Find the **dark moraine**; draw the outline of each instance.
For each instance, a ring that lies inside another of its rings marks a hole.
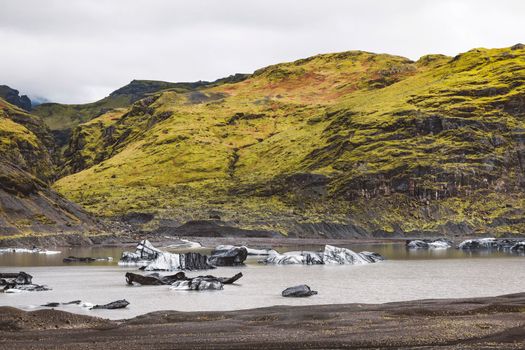
[[[73,349],[82,345],[82,349],[171,349],[175,347],[179,349],[288,349],[292,348],[329,349],[395,348],[400,349],[525,349],[525,315],[521,311],[525,306],[525,292],[497,297],[457,299],[423,300],[382,304],[349,304],[306,306],[281,306],[225,312],[193,312],[159,311],[126,320],[112,321],[54,310],[42,310],[27,312],[9,307],[0,307],[0,348],[21,349]]]

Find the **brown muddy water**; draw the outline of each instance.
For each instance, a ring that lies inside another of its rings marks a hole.
[[[168,286],[127,286],[124,276],[127,271],[138,272],[134,267],[120,267],[116,265],[124,248],[57,248],[62,253],[55,255],[16,253],[0,253],[0,271],[5,272],[25,271],[33,276],[34,283],[48,285],[52,291],[9,294],[0,293],[0,306],[12,306],[27,310],[33,310],[48,302],[67,302],[75,300],[97,304],[103,304],[120,299],[127,299],[131,304],[124,310],[90,310],[77,305],[59,306],[60,310],[115,319],[127,318],[153,311],[164,310],[193,311],[214,311],[244,309],[277,305],[300,305],[346,303],[376,303],[433,298],[454,298],[492,296],[525,291],[525,257],[502,252],[464,252],[456,249],[438,250],[406,250],[403,244],[354,244],[347,247],[356,251],[368,250],[377,252],[388,258],[384,262],[365,265],[276,266],[257,264],[258,257],[249,257],[245,267],[223,267],[206,271],[187,272],[188,277],[206,273],[226,277],[241,271],[244,276],[237,284],[227,285],[220,291],[191,292],[170,290]],[[320,294],[307,298],[292,299],[281,297],[281,291],[287,287],[305,283]],[[112,262],[64,264],[62,258],[69,256],[114,257]],[[302,250],[319,248],[302,246]],[[209,253],[210,249],[198,249],[204,253]],[[280,251],[297,250],[292,247]]]

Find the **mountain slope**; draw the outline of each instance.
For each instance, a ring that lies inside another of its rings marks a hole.
[[[56,139],[58,147],[62,147],[68,143],[71,131],[76,126],[99,116],[102,114],[115,108],[127,107],[134,102],[145,97],[149,94],[168,89],[181,92],[190,91],[203,87],[220,84],[224,81],[238,81],[244,79],[245,75],[241,74],[237,74],[230,77],[212,82],[208,82],[202,81],[190,83],[173,83],[160,81],[144,80],[133,80],[127,85],[113,92],[108,96],[94,103],[80,104],[74,104],[44,103],[37,106],[33,109],[32,113],[41,117],[52,131]]]
[[[98,225],[93,218],[77,205],[70,202],[51,189],[48,184],[54,177],[55,169],[51,156],[53,144],[48,130],[40,119],[0,98],[0,236],[33,234],[33,233],[82,232],[96,229]]]
[[[51,156],[54,145],[48,130],[42,120],[11,104],[0,98],[0,158],[17,165],[21,169],[33,174],[45,181],[51,180],[55,171]]]
[[[414,234],[422,232],[453,234],[491,233],[500,234],[517,234],[525,232],[524,208],[525,114],[525,51],[520,44],[508,49],[476,49],[452,58],[440,55],[426,56],[415,62],[396,56],[357,52],[323,55],[261,69],[243,81],[198,88],[194,91],[161,91],[136,102],[130,107],[111,111],[80,125],[74,132],[68,149],[65,174],[74,173],[55,182],[56,190],[100,215],[114,215],[134,211],[156,212],[159,218],[169,218],[179,222],[218,216],[228,223],[254,228],[276,230],[286,234],[357,235]]]

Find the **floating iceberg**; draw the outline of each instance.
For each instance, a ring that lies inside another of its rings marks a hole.
[[[191,253],[178,254],[162,252],[156,259],[150,262],[145,266],[140,269],[147,271],[162,271],[185,270],[194,270],[211,269],[215,268],[214,266],[209,264],[207,256],[197,253],[189,252]]]
[[[510,248],[511,251],[516,252],[525,252],[525,241],[521,241],[517,242],[513,245]]]
[[[344,264],[357,265],[364,264],[373,263],[384,260],[382,256],[378,254],[373,252],[369,252],[365,251],[358,253],[346,248],[340,248],[326,244],[323,256],[323,260],[325,264]]]
[[[279,264],[283,265],[290,264],[316,265],[321,264],[344,264],[355,265],[373,263],[384,260],[382,256],[376,253],[370,252],[366,252],[357,253],[349,249],[326,245],[323,252],[299,251],[293,252],[289,252],[281,254],[277,253],[272,253],[266,258],[260,261],[261,262],[267,264]]]
[[[195,270],[215,268],[209,264],[208,265],[207,256],[191,252],[189,253],[180,254],[164,252],[156,248],[147,240],[143,240],[138,244],[135,252],[124,252],[118,263],[121,266],[137,266],[147,271],[170,271],[180,269]]]
[[[323,264],[323,253],[304,251],[294,251],[281,254],[276,252],[269,254],[269,256],[259,262],[267,264],[277,264],[284,265],[295,264],[314,265],[319,264]]]
[[[458,247],[460,249],[470,250],[471,249],[498,249],[500,246],[498,242],[495,238],[483,238],[479,239],[472,239],[466,240],[460,243]]]
[[[52,255],[59,254],[62,252],[60,251],[55,251],[37,248],[38,247],[35,247],[30,249],[26,248],[0,248],[0,253],[20,253],[39,254]]]
[[[179,272],[173,275],[162,276],[158,273],[154,273],[142,275],[129,272],[125,274],[127,285],[133,285],[134,283],[142,285],[172,285],[176,282],[181,281],[189,281],[193,279],[186,276],[184,272]],[[243,276],[241,272],[231,277],[216,277],[208,275],[209,276],[197,276],[200,278],[214,279],[218,281],[223,284],[232,284]]]
[[[452,247],[452,242],[448,240],[440,238],[441,239],[431,240],[410,240],[406,242],[406,247],[410,249],[447,249]]]
[[[155,260],[163,252],[153,246],[148,240],[142,240],[137,246],[135,252],[123,252],[121,258],[118,263],[118,265],[123,266],[144,266],[148,265],[151,261]]]
[[[170,288],[171,290],[186,291],[190,291],[194,290],[196,291],[209,290],[223,290],[223,284],[219,281],[213,278],[200,277],[196,277],[190,280],[183,280],[175,282]]]
[[[521,252],[525,251],[525,240],[519,239],[507,239],[485,238],[479,239],[472,239],[466,240],[460,243],[458,247],[459,249],[470,250],[484,249],[491,250],[501,250],[515,252]]]

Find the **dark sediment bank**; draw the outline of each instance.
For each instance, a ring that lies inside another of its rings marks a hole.
[[[223,312],[192,312],[160,311],[121,321],[112,321],[53,310],[26,312],[7,307],[0,307],[0,347],[15,349],[71,349],[143,349],[148,348],[163,349],[184,348],[201,349],[207,348],[222,349],[359,348],[389,348],[492,349],[523,349],[525,345],[525,293],[494,297],[466,299],[427,300],[380,304],[351,304],[295,307],[291,306],[277,306],[268,308]]]
[[[393,243],[404,244],[406,240],[419,239],[418,237],[403,237],[395,236],[391,237],[331,238],[313,237],[309,238],[277,237],[253,237],[231,236],[218,237],[202,236],[187,236],[183,234],[176,236],[163,235],[148,233],[130,233],[123,235],[93,235],[71,234],[62,234],[43,236],[31,236],[0,239],[0,247],[21,247],[30,248],[34,246],[47,249],[59,247],[98,246],[120,246],[133,247],[141,240],[147,239],[155,245],[160,247],[178,242],[181,238],[200,243],[204,247],[214,247],[221,244],[234,245],[244,245],[257,248],[302,247],[323,246],[327,244],[339,246],[349,246],[353,244],[376,244]],[[465,236],[450,238],[456,245],[464,240],[478,237]],[[429,239],[441,237],[428,236]]]
[[[170,236],[147,233],[135,233],[137,234],[115,235],[95,235],[95,236],[76,234],[62,234],[43,236],[32,236],[0,239],[0,247],[31,247],[36,246],[40,248],[61,247],[90,246],[133,246],[143,239],[147,239],[158,245],[168,245],[182,238],[201,243],[203,246],[212,247],[221,244],[260,246],[274,247],[305,246],[333,244],[340,244],[365,243],[404,242],[405,238],[394,237],[388,238],[334,239],[330,239],[317,237],[311,238],[266,237],[244,237],[240,236],[212,237],[187,236],[183,234],[179,236]]]

